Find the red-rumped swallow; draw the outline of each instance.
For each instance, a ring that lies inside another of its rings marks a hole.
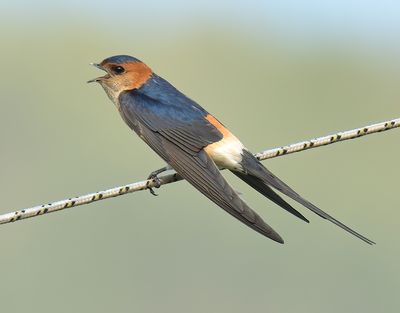
[[[107,58],[99,64],[92,64],[100,69],[106,71],[107,75],[88,81],[99,83],[116,106],[125,123],[159,155],[169,166],[153,172],[149,177],[157,181],[157,175],[171,167],[182,177],[213,202],[251,228],[276,242],[283,243],[281,236],[275,231],[241,199],[220,173],[221,168],[229,169],[237,176],[270,200],[304,221],[310,222],[276,193],[274,189],[298,202],[323,218],[328,220],[369,244],[375,243],[348,227],[299,195],[290,187],[264,167],[242,143],[217,119],[198,104],[179,91],[167,81],[154,73],[146,64],[131,56],[120,55]]]

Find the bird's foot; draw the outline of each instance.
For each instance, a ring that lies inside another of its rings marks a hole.
[[[155,189],[156,188],[160,188],[161,184],[161,180],[158,177],[158,175],[170,169],[167,165],[166,167],[161,168],[150,173],[150,174],[147,179],[147,180],[151,181],[149,180],[153,181]],[[153,196],[157,196],[159,195],[155,193],[153,189],[153,187],[149,187],[149,184],[150,182],[147,183],[147,188]]]
[[[150,181],[152,181],[154,184],[154,188],[160,188],[161,184],[161,180],[158,178],[157,174],[153,174],[153,173],[147,178],[148,180],[147,189],[149,189],[150,193],[154,196],[158,196],[158,194],[154,191],[153,187],[150,187],[148,186]]]

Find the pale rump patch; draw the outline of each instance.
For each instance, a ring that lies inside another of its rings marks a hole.
[[[207,115],[206,119],[213,125],[222,133],[223,137],[220,141],[211,144],[204,148],[205,152],[211,157],[218,167],[223,168],[231,169],[233,170],[242,168],[240,164],[242,160],[242,152],[244,148],[243,144],[227,129],[214,117],[211,115]]]

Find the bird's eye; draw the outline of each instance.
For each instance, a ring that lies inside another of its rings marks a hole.
[[[111,68],[112,72],[118,75],[119,75],[125,72],[125,69],[121,66],[115,66]]]

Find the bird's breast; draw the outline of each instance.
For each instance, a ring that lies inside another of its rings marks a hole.
[[[207,115],[206,119],[220,131],[223,136],[222,139],[205,147],[204,149],[207,154],[211,157],[218,167],[225,168],[233,170],[237,170],[242,168],[240,163],[242,160],[242,156],[244,145],[226,128],[214,117],[211,115]]]

